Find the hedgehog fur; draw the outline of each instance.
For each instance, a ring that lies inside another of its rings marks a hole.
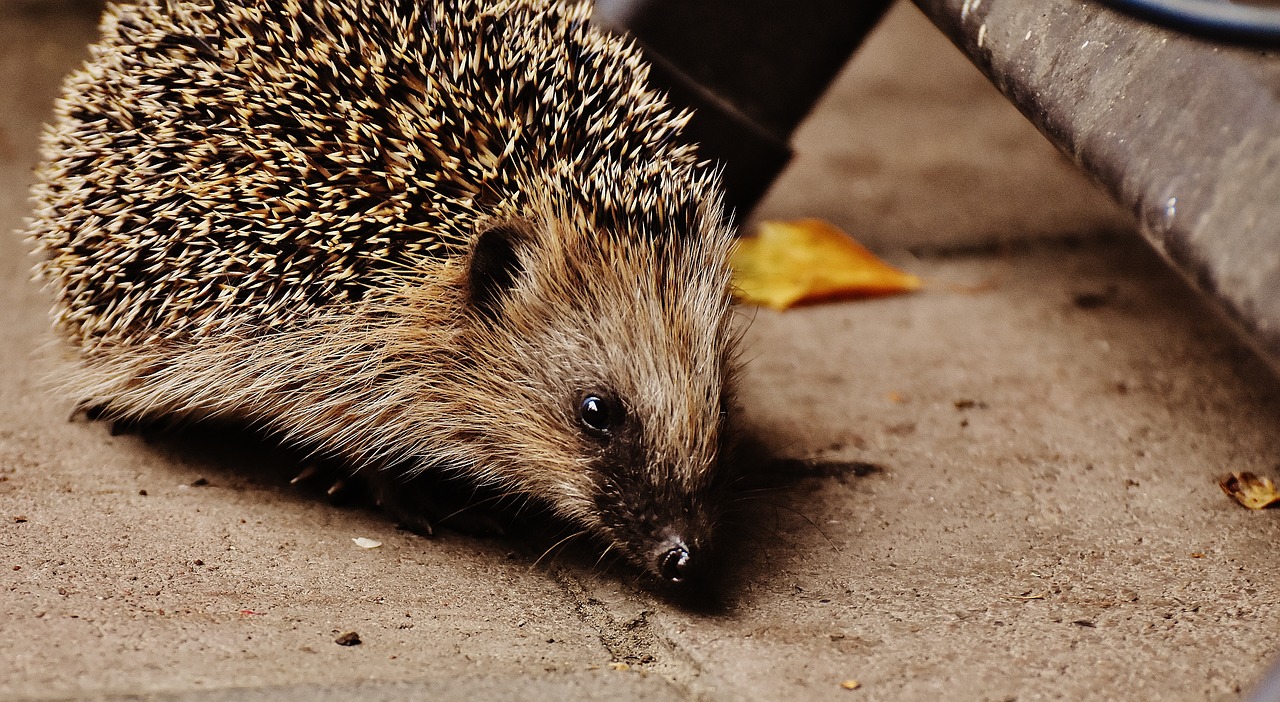
[[[69,78],[44,141],[29,232],[39,258],[37,274],[55,293],[54,321],[76,350],[80,368],[67,383],[78,399],[115,417],[238,421],[391,481],[434,469],[545,504],[655,576],[684,581],[711,543],[726,481],[720,458],[735,361],[729,310],[729,226],[721,209],[718,176],[680,136],[687,117],[647,84],[647,69],[633,44],[590,27],[590,4],[543,0],[143,0],[109,7],[87,64]]]

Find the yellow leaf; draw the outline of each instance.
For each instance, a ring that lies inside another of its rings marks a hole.
[[[733,256],[737,294],[740,300],[783,310],[798,303],[836,297],[888,295],[918,290],[922,284],[921,279],[889,266],[848,235],[825,221],[813,219],[792,222],[770,221],[760,222],[756,235],[738,240]]]
[[[1273,505],[1280,501],[1280,492],[1269,478],[1258,476],[1250,472],[1234,472],[1219,481],[1220,488],[1227,494],[1234,498],[1242,505],[1250,509],[1259,510]]]

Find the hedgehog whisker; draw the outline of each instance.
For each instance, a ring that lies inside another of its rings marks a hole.
[[[541,562],[545,558],[555,550],[564,545],[571,540],[581,537],[589,533],[585,528],[572,533],[556,542],[546,549],[530,567],[531,570],[537,567]]]
[[[803,520],[825,539],[836,553],[841,553],[841,550],[834,540],[811,518],[798,509],[789,506],[778,502],[770,503],[776,510],[783,510],[789,512]]]
[[[450,513],[442,517],[438,521],[442,524],[464,512],[474,508],[482,506],[489,503],[499,503],[505,495],[499,494],[490,496],[477,500],[472,500]],[[472,494],[473,498],[478,493],[474,492]]]
[[[607,556],[609,556],[614,547],[614,543],[609,543],[593,564],[592,571],[594,572],[599,569]]]

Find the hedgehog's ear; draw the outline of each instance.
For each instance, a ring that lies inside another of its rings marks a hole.
[[[469,260],[468,285],[471,305],[478,311],[491,317],[496,315],[505,296],[515,284],[523,269],[518,250],[528,236],[524,228],[515,222],[504,222],[484,230],[476,239]]]

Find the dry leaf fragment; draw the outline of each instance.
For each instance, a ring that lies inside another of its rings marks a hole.
[[[1280,492],[1269,478],[1258,476],[1250,472],[1234,472],[1222,479],[1219,483],[1220,488],[1246,508],[1257,510],[1271,506],[1280,501]]]
[[[827,222],[815,218],[790,222],[768,221],[759,223],[756,235],[739,239],[732,258],[738,297],[744,301],[783,310],[797,303],[835,297],[888,295],[918,290],[922,284],[921,279],[889,266],[848,235]]]

